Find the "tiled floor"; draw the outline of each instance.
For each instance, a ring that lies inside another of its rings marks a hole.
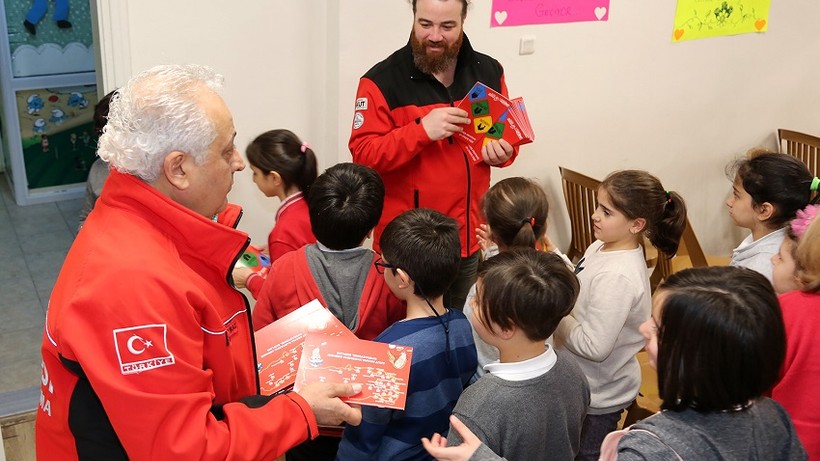
[[[4,393],[12,391],[20,391],[16,395],[36,396],[36,393],[26,392],[38,384],[40,373],[40,356],[39,349],[47,304],[52,288],[68,250],[76,234],[78,214],[83,204],[83,199],[20,207],[15,204],[5,175],[0,174],[0,370],[0,402]]]

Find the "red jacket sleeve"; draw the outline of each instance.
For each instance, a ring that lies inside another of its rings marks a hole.
[[[262,288],[265,281],[265,277],[256,272],[250,274],[245,283],[246,287],[253,297],[254,299],[258,299]]]
[[[130,459],[173,460],[242,460],[275,459],[290,448],[316,435],[318,431],[315,418],[305,400],[294,394],[276,397],[255,408],[239,401],[222,405],[223,418],[218,419],[214,412],[214,375],[205,362],[208,358],[203,331],[192,309],[180,298],[162,296],[163,289],[153,289],[141,295],[142,285],[126,294],[130,306],[120,315],[90,318],[81,312],[83,305],[63,314],[60,354],[68,360],[81,360],[80,365],[103,405],[110,421]],[[132,324],[161,324],[167,328],[167,334],[160,344],[173,354],[173,364],[131,374],[122,374],[117,357],[119,353],[111,332],[116,326]],[[140,309],[140,305],[167,304],[178,308],[164,310],[161,314]],[[190,305],[205,301],[197,298]]]
[[[256,303],[253,309],[252,318],[252,322],[254,331],[258,331],[260,329],[276,320],[271,298],[270,287],[272,280],[268,280],[266,279],[262,285],[257,298]]]
[[[421,150],[432,142],[423,127],[419,120],[413,123],[397,127],[394,119],[383,95],[374,82],[366,78],[361,78],[355,99],[367,99],[369,108],[356,112],[349,142],[349,146],[354,162],[367,166],[383,173],[402,167],[412,160]]]

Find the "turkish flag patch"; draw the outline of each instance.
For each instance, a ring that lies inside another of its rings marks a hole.
[[[115,347],[119,361],[121,371],[123,375],[138,373],[165,366],[173,365],[175,363],[173,354],[168,350],[166,341],[167,329],[166,324],[150,324],[113,330]]]

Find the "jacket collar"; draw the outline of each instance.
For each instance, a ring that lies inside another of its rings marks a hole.
[[[233,226],[241,214],[241,209],[235,205],[226,210],[234,220],[225,224],[208,219],[173,201],[148,184],[133,175],[121,173],[112,169],[110,175],[105,184],[100,200],[108,206],[136,216],[161,233],[174,243],[182,258],[220,267],[221,272],[228,271],[249,242],[248,234],[228,226]]]

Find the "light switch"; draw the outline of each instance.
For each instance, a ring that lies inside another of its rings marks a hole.
[[[535,53],[535,35],[528,35],[524,36],[520,39],[519,51],[519,55],[527,55]]]

